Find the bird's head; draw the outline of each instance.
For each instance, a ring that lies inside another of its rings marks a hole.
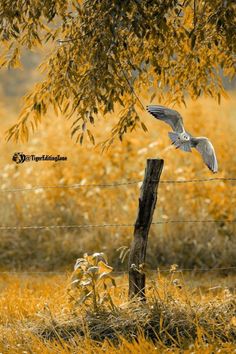
[[[181,137],[183,139],[181,140],[187,141],[191,140],[190,139],[189,135],[184,132]]]

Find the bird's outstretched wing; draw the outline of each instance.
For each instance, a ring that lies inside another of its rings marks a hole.
[[[184,131],[183,120],[180,114],[176,111],[172,109],[170,109],[160,105],[148,105],[147,107],[147,111],[154,116],[154,117],[163,121],[170,125],[174,132],[181,133]]]
[[[203,160],[210,170],[214,173],[216,173],[218,170],[218,165],[216,156],[214,148],[212,144],[209,140],[208,138],[202,137],[197,137],[195,138],[191,138],[191,144],[193,148],[194,146],[197,150],[202,156]]]

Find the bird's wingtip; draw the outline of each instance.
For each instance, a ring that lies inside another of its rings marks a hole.
[[[207,166],[212,173],[216,174],[218,171],[218,167],[213,167],[209,165],[207,165]]]

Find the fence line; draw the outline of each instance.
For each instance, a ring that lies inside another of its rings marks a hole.
[[[148,274],[149,273],[155,274],[164,273],[169,273],[174,274],[178,273],[191,272],[210,272],[217,271],[232,270],[236,270],[236,266],[232,266],[230,267],[224,267],[202,268],[183,268],[177,269],[173,271],[171,268],[157,269],[148,269],[144,272]],[[70,270],[66,271],[0,271],[0,274],[5,275],[10,274],[23,275],[32,274],[37,275],[35,274],[44,275],[67,275],[71,276],[73,272],[73,270],[69,271]],[[124,275],[128,275],[128,271],[114,271],[110,274],[114,276]]]
[[[89,188],[94,188],[99,187],[104,188],[124,186],[128,185],[132,185],[137,184],[143,182],[140,180],[136,181],[132,181],[120,182],[108,184],[76,184],[66,185],[62,185],[42,186],[26,187],[25,189],[24,187],[9,189],[0,189],[0,192],[15,192],[28,191],[32,191],[40,189],[61,189],[59,188],[66,189],[79,189],[84,187]]]
[[[233,266],[229,267],[225,267],[201,268],[187,268],[177,269],[174,271],[169,270],[171,269],[162,269],[156,271],[161,273],[166,272],[174,273],[189,272],[209,272],[222,270],[236,270],[236,266]]]
[[[139,184],[143,182],[142,180],[133,180],[135,181],[130,181],[99,184],[82,184],[60,185],[42,186],[24,187],[14,188],[10,188],[0,189],[0,192],[15,192],[28,191],[32,191],[40,189],[71,189],[90,188],[94,188],[98,187],[103,188],[108,188]],[[236,178],[235,178],[214,177],[216,178],[189,179],[187,180],[161,180],[160,183],[163,184],[174,184],[197,183],[207,182],[222,181],[236,181]]]
[[[125,227],[134,227],[134,224],[129,223],[117,224],[107,223],[109,224],[89,224],[67,225],[41,225],[19,226],[0,226],[0,230],[34,230],[53,229],[77,229],[88,228]],[[41,189],[53,189],[58,188],[73,189],[77,189],[85,187],[88,188],[102,187],[101,188],[117,187],[138,184],[143,182],[140,180],[127,181],[104,184],[80,184],[64,185],[40,186],[29,187],[23,188],[24,187],[9,189],[0,189],[0,192],[12,192],[31,191]],[[236,181],[236,178],[214,177],[216,178],[189,179],[187,180],[163,180],[159,183],[166,184],[174,184],[197,183],[219,181]],[[226,220],[220,219],[222,220],[161,220],[150,223],[153,225],[163,224],[192,223],[236,223],[236,220]],[[174,273],[189,272],[209,272],[223,270],[235,270],[236,267],[220,267],[218,268],[184,268],[175,270]],[[13,271],[9,272],[3,271],[0,274],[41,274],[50,275],[59,274],[63,275],[70,272],[48,271],[44,272],[40,271],[33,271],[21,272]],[[161,269],[159,270],[147,270],[148,273],[158,272],[162,273],[171,272],[171,269]],[[114,275],[123,274],[129,274],[123,271],[121,272],[114,272]]]
[[[216,177],[212,178],[206,178],[198,179],[180,180],[165,180],[159,182],[161,183],[166,184],[168,183],[172,184],[187,183],[198,183],[205,182],[222,181],[236,181],[236,178],[229,178],[219,177]]]
[[[120,227],[133,227],[136,225],[127,223],[125,224],[86,224],[64,225],[41,225],[19,226],[0,226],[0,230],[17,230],[38,229],[36,230],[45,229],[72,229],[89,228],[93,228]],[[151,225],[166,224],[187,223],[236,223],[236,220],[225,220],[221,219],[223,220],[167,220],[152,222]]]

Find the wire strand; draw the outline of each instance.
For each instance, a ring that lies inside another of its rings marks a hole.
[[[60,189],[58,188],[67,189],[79,189],[84,187],[89,188],[95,188],[99,187],[103,188],[110,187],[116,187],[130,185],[137,184],[143,181],[127,181],[125,182],[119,182],[104,184],[81,184],[61,185],[51,185],[28,187],[25,188],[23,187],[8,189],[0,189],[0,192],[15,192],[28,191],[32,191],[42,189]]]
[[[92,188],[98,188],[96,187],[105,188],[113,188],[131,185],[136,185],[143,182],[142,180],[134,180],[132,181],[116,182],[112,183],[94,184],[77,184],[65,185],[61,184],[55,185],[45,185],[39,186],[41,185],[30,187],[24,187],[10,188],[0,189],[0,192],[4,193],[5,192],[13,192],[32,191],[42,189],[69,189]],[[209,178],[181,180],[160,180],[159,183],[162,184],[175,184],[196,183],[208,182],[221,181],[236,181],[236,178],[231,178],[217,177],[215,178]],[[157,181],[152,181],[155,182]]]
[[[177,180],[163,180],[159,182],[162,183],[168,183],[172,184],[187,183],[200,183],[205,182],[222,181],[236,181],[236,178],[229,178],[219,177],[215,177],[213,178],[205,178],[199,179]]]
[[[144,272],[146,273],[153,273],[157,274],[162,273],[168,273],[175,274],[173,273],[192,272],[194,273],[199,272],[206,272],[219,271],[232,270],[236,270],[236,266],[231,266],[229,267],[224,267],[202,268],[183,268],[177,269],[173,272],[170,268],[150,269],[146,269],[148,270]],[[70,276],[73,272],[73,270],[69,271],[70,270],[66,271],[0,271],[0,274],[5,275],[9,274],[14,275],[14,274],[19,275],[36,274],[43,275],[47,275],[47,276],[56,274],[65,276],[68,275]],[[116,271],[115,270],[111,273],[113,276],[128,275],[128,271]]]
[[[110,223],[112,224],[91,224],[59,225],[41,225],[19,226],[0,226],[0,230],[29,230],[38,229],[36,230],[45,229],[70,229],[91,228],[96,228],[117,227],[115,228],[122,227],[134,227],[135,225],[135,224],[126,223],[122,224],[114,224]],[[236,223],[236,220],[225,220],[221,219],[223,220],[168,220],[152,222],[151,224],[153,225],[164,224],[187,223],[223,223],[221,224],[228,223]],[[146,225],[137,225],[141,227]]]

